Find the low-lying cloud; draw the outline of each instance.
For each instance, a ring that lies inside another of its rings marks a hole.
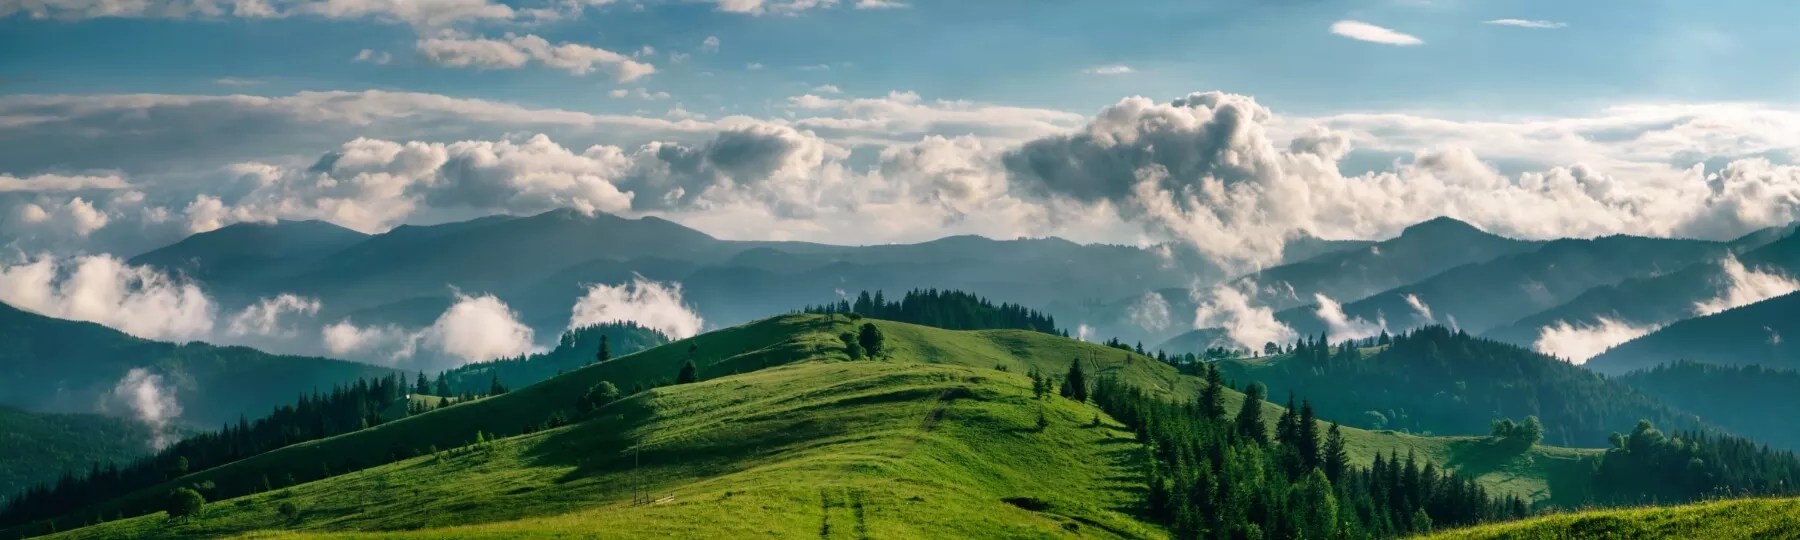
[[[1168,329],[1172,325],[1171,308],[1166,299],[1160,294],[1154,291],[1147,291],[1127,309],[1130,322],[1151,333],[1158,333]]]
[[[0,267],[0,302],[51,317],[99,323],[141,338],[180,341],[208,337],[213,331],[215,306],[199,287],[191,283],[180,282],[150,268],[130,266],[112,256],[98,255],[61,259],[45,255],[23,263]]]
[[[176,440],[178,434],[171,427],[172,423],[182,412],[173,388],[164,383],[162,376],[143,368],[132,368],[114,387],[110,396],[110,402],[115,405],[125,407],[151,431],[152,438],[148,443],[154,450],[161,450]]]
[[[680,283],[663,283],[636,276],[630,282],[617,285],[595,284],[588,286],[587,292],[574,305],[568,328],[573,329],[601,324],[629,322],[658,331],[673,339],[684,339],[699,334],[703,328],[703,319],[683,302]]]
[[[1723,271],[1720,295],[1716,297],[1698,302],[1694,305],[1694,314],[1701,316],[1710,315],[1800,291],[1800,282],[1774,271],[1748,268],[1734,257],[1729,257],[1720,263]]]
[[[228,325],[228,334],[234,336],[292,337],[297,333],[297,329],[283,324],[285,319],[304,318],[308,320],[317,315],[321,307],[320,300],[289,294],[281,294],[274,297],[261,299],[232,317]]]
[[[1575,364],[1582,364],[1616,346],[1658,330],[1658,325],[1634,325],[1623,321],[1602,317],[1592,324],[1579,326],[1563,321],[1540,329],[1540,335],[1533,347],[1539,352],[1563,358]]]
[[[1415,315],[1422,324],[1433,324],[1436,320],[1430,307],[1415,294],[1409,294],[1404,295],[1405,302],[1415,311]]]
[[[1297,336],[1294,330],[1276,319],[1272,308],[1252,306],[1253,293],[1257,290],[1255,284],[1244,280],[1238,285],[1220,284],[1204,290],[1196,288],[1190,290],[1190,294],[1198,305],[1195,316],[1195,328],[1224,328],[1227,336],[1236,344],[1253,351],[1260,351],[1268,343],[1284,344],[1291,341]]]
[[[1375,336],[1386,330],[1386,320],[1378,317],[1374,323],[1360,317],[1352,318],[1347,316],[1339,303],[1323,294],[1315,294],[1315,300],[1318,306],[1314,313],[1328,325],[1328,340],[1358,340]]]
[[[341,320],[321,328],[321,339],[332,354],[387,365],[404,365],[418,369],[441,370],[477,362],[523,356],[540,350],[534,343],[534,331],[519,321],[517,314],[495,296],[486,294],[473,296],[458,293],[454,304],[439,315],[432,325],[418,330],[407,330],[393,325],[359,326],[348,320]]]

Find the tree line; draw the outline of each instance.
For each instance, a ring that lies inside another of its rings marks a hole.
[[[1262,414],[1265,389],[1252,384],[1234,416],[1225,411],[1225,386],[1217,369],[1204,369],[1208,384],[1196,400],[1180,403],[1160,399],[1110,376],[1100,378],[1088,393],[1100,408],[1132,428],[1153,457],[1145,474],[1148,513],[1170,527],[1177,538],[1386,538],[1527,515],[1530,509],[1521,499],[1491,497],[1471,479],[1448,473],[1412,455],[1377,456],[1371,468],[1353,466],[1340,427],[1320,425],[1309,402],[1285,410],[1271,433]]]
[[[1015,304],[1003,303],[997,305],[986,299],[973,294],[953,290],[915,289],[908,292],[898,301],[887,301],[882,291],[862,291],[854,301],[847,299],[821,305],[804,307],[800,312],[815,314],[846,314],[853,313],[872,318],[902,322],[953,330],[1015,329],[1030,330],[1067,337],[1067,332],[1056,327],[1054,318],[1047,314]]]
[[[1277,391],[1305,389],[1320,411],[1362,428],[1400,430],[1423,434],[1480,434],[1496,416],[1537,416],[1545,427],[1544,442],[1557,446],[1602,447],[1614,429],[1643,419],[1684,430],[1702,429],[1699,418],[1671,407],[1645,393],[1572,364],[1513,345],[1475,337],[1440,326],[1429,326],[1391,337],[1390,345],[1365,356],[1366,341],[1331,344],[1327,336],[1305,337],[1286,350],[1292,357],[1278,362],[1251,364],[1227,361],[1221,364],[1234,378],[1259,380]]]

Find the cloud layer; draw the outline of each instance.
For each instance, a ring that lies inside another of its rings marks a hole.
[[[1610,318],[1601,317],[1594,324],[1577,326],[1564,321],[1542,328],[1538,339],[1532,347],[1539,352],[1563,358],[1575,364],[1580,364],[1616,346],[1658,330],[1658,325],[1639,326]]]
[[[1390,45],[1405,46],[1422,45],[1423,41],[1416,37],[1386,28],[1354,20],[1341,20],[1331,25],[1330,30],[1333,34],[1357,40]]]

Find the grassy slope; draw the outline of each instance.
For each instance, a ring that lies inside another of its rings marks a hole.
[[[1705,538],[1712,539],[1788,539],[1800,537],[1800,499],[1745,499],[1679,506],[1610,510],[1551,515],[1518,522],[1504,523],[1452,531],[1430,537],[1440,539],[1646,539],[1658,538],[1681,539]]]
[[[182,481],[294,473],[303,480],[347,458],[372,462],[382,453],[467,444],[476,429],[510,431],[568,409],[586,388],[604,379],[626,388],[639,381],[670,377],[693,343],[704,383],[657,389],[608,407],[598,417],[571,427],[502,440],[493,457],[460,456],[445,462],[418,458],[291,488],[303,517],[289,525],[275,515],[272,493],[209,505],[207,517],[169,530],[158,514],[78,531],[78,537],[133,537],[154,532],[215,535],[288,527],[313,531],[373,531],[467,525],[444,534],[483,536],[570,530],[598,518],[627,536],[700,533],[791,536],[804,530],[816,535],[831,515],[838,527],[851,527],[857,497],[863,497],[864,526],[905,535],[959,536],[964,527],[1038,535],[1073,520],[1127,537],[1159,534],[1118,511],[1131,497],[1136,446],[1128,433],[1079,427],[1097,414],[1090,406],[1053,400],[1051,436],[1029,433],[1037,405],[1029,400],[1029,368],[1061,373],[1073,357],[1094,357],[1098,370],[1173,396],[1194,396],[1201,382],[1151,360],[1096,345],[1024,331],[957,332],[880,321],[892,353],[886,361],[846,363],[836,335],[854,327],[843,319],[796,315],[726,329],[579,370],[508,394],[459,405],[348,435],[300,445],[186,477]],[[1527,495],[1544,489],[1548,459],[1534,459],[1531,465],[1488,459],[1478,439],[1434,438],[1346,429],[1353,459],[1365,463],[1377,452],[1397,447],[1449,465],[1491,470],[1483,479],[1492,487]],[[658,492],[678,495],[672,504],[627,511],[624,450],[639,446]],[[949,401],[934,432],[917,430],[946,388],[968,387],[976,398]],[[1032,496],[1052,502],[1045,515],[1003,506],[1000,497]],[[169,488],[160,485],[127,498],[148,502]],[[1281,410],[1269,403],[1264,415],[1272,421]],[[1232,393],[1227,404],[1235,410],[1242,396]]]

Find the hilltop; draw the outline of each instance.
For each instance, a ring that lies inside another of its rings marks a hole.
[[[157,503],[171,486],[211,482],[221,494],[260,490],[244,484],[269,477],[275,490],[213,503],[202,517],[169,527],[157,514],[71,531],[70,537],[169,535],[221,536],[281,527],[323,532],[429,530],[427,535],[499,536],[581,530],[600,522],[624,536],[759,535],[794,536],[863,529],[873,536],[967,536],[970,531],[1007,531],[1026,536],[1069,534],[1153,538],[1165,534],[1131,512],[1142,449],[1130,432],[1086,403],[1031,400],[1031,370],[1059,373],[1080,357],[1096,372],[1171,399],[1198,395],[1204,382],[1145,356],[1029,330],[953,331],[876,320],[890,351],[884,360],[849,362],[839,337],[859,324],[843,316],[788,315],[717,331],[582,368],[522,389],[417,415],[341,436],[295,445],[144,489],[84,512],[77,522]],[[1477,475],[1488,489],[1543,500],[1561,467],[1578,463],[1583,451],[1540,448],[1525,456],[1494,453],[1482,438],[1435,438],[1345,429],[1347,452],[1354,463],[1366,465],[1379,453],[1417,454],[1424,460]],[[670,377],[691,355],[703,382],[640,391],[568,426],[556,424],[589,389],[602,381],[630,389]],[[645,508],[629,507],[631,458],[651,493],[672,500]],[[469,450],[477,432],[512,434],[529,425],[547,428]],[[1041,406],[1050,424],[1042,434],[1032,425]],[[1273,422],[1283,410],[1265,402],[1263,418]],[[1226,405],[1235,411],[1243,396],[1227,391]],[[291,518],[276,512],[285,502],[297,508]]]

